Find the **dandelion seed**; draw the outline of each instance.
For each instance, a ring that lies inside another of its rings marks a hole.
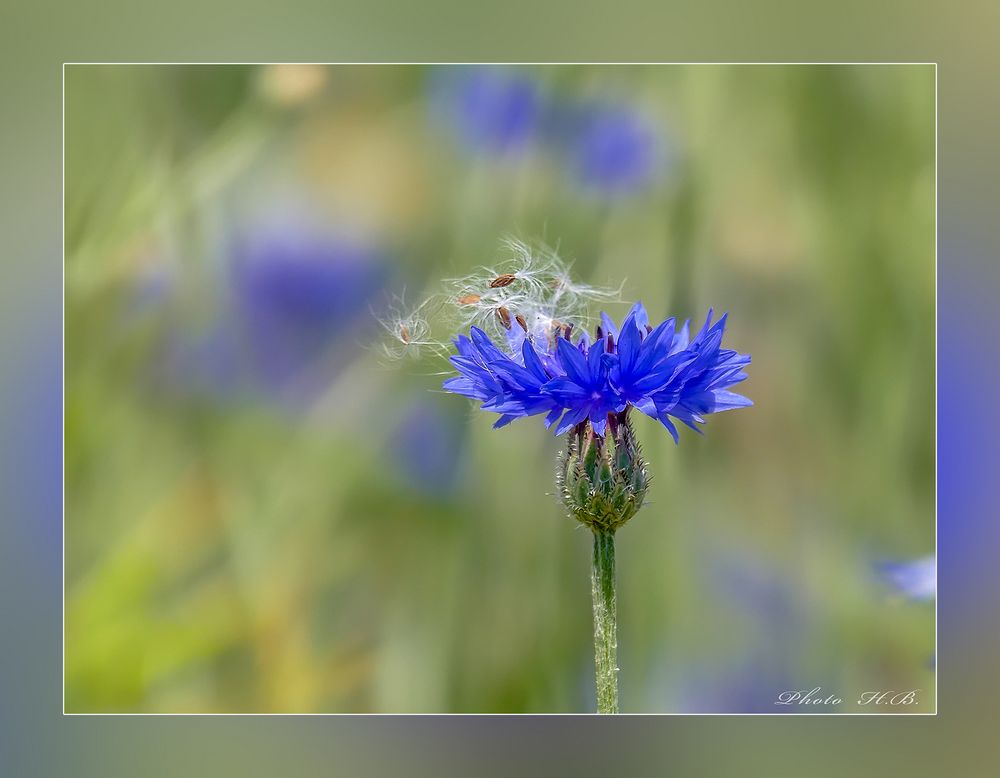
[[[433,305],[433,301],[428,299],[412,310],[407,310],[402,298],[397,298],[390,303],[385,314],[379,317],[379,323],[388,336],[381,348],[384,357],[392,362],[404,357],[419,358],[424,351],[440,355],[444,350],[445,345],[431,338],[428,311]]]
[[[516,275],[512,273],[504,273],[493,279],[489,284],[489,288],[494,289],[508,286],[516,280]]]
[[[589,318],[590,303],[617,300],[620,296],[620,289],[607,289],[574,282],[570,276],[568,263],[561,259],[554,249],[544,246],[533,246],[509,236],[501,242],[507,258],[498,267],[482,267],[478,273],[445,281],[445,288],[451,291],[445,296],[451,307],[447,323],[456,330],[467,330],[473,326],[500,340],[507,340],[510,347],[517,349],[521,336],[547,341],[552,337],[553,322],[585,327]],[[524,320],[512,337],[508,335],[511,331],[497,311],[502,306],[514,317],[519,314]]]

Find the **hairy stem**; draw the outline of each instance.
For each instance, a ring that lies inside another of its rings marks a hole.
[[[598,713],[618,713],[616,603],[614,533],[595,529],[592,571],[592,584],[597,704]]]

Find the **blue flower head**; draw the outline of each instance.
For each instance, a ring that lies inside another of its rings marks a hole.
[[[937,571],[935,557],[931,555],[925,557],[903,562],[884,562],[878,566],[878,571],[882,579],[905,597],[915,601],[926,601],[933,600],[936,596]]]
[[[654,326],[641,302],[633,305],[619,327],[606,313],[590,332],[585,311],[591,302],[617,300],[620,292],[577,283],[570,278],[567,265],[550,249],[537,250],[510,238],[505,243],[514,256],[508,264],[447,282],[446,294],[429,298],[411,316],[394,318],[384,326],[396,343],[385,352],[393,356],[437,344],[420,312],[429,304],[434,311],[454,305],[450,328],[459,327],[450,361],[456,373],[443,382],[443,390],[475,400],[483,410],[496,414],[495,429],[524,417],[538,416],[566,442],[556,477],[560,497],[572,516],[604,538],[624,525],[641,508],[650,480],[629,412],[633,408],[661,423],[678,443],[677,421],[698,431],[709,414],[753,404],[730,388],[748,378],[744,370],[751,357],[722,346],[727,316],[714,321],[711,310],[700,330],[691,337],[689,322],[678,327],[673,317]]]
[[[368,302],[380,289],[386,277],[386,265],[376,248],[348,240],[324,235],[289,231],[261,231],[247,236],[235,246],[231,268],[231,278],[234,300],[245,338],[251,347],[247,355],[261,383],[279,387],[308,373],[349,333],[353,323],[367,310]]]
[[[646,117],[630,105],[614,102],[596,102],[577,108],[571,117],[570,148],[571,164],[578,179],[584,186],[611,196],[626,194],[640,190],[651,184],[657,173],[662,154],[656,129]]]
[[[514,317],[518,324],[508,323],[508,333],[520,328],[520,334],[509,339],[520,344],[516,350],[499,348],[484,330],[472,326],[469,338],[461,334],[454,342],[458,353],[450,359],[459,375],[444,382],[444,389],[480,401],[482,409],[500,414],[495,426],[501,427],[520,417],[545,414],[546,426],[555,426],[556,435],[587,426],[599,437],[604,435],[609,420],[621,419],[631,406],[660,422],[677,442],[676,420],[699,432],[706,415],[753,404],[749,399],[729,389],[747,378],[744,369],[751,357],[722,347],[726,316],[713,323],[711,310],[700,332],[691,338],[687,321],[678,331],[673,317],[652,328],[643,304],[636,302],[619,329],[608,315],[603,313],[592,342],[585,332],[574,340],[571,329],[538,314]]]
[[[537,129],[541,108],[541,98],[537,82],[529,76],[512,71],[489,67],[470,67],[457,70],[439,71],[431,86],[432,96],[431,105],[452,127],[463,143],[472,150],[500,154],[522,150],[532,141]]]
[[[163,362],[170,383],[188,393],[216,398],[244,395],[289,402],[293,406],[311,399],[353,355],[353,338],[369,300],[381,289],[388,275],[388,266],[378,248],[307,230],[269,227],[242,231],[232,245],[223,282],[215,300],[215,315],[204,332],[192,331],[187,327],[171,328]]]

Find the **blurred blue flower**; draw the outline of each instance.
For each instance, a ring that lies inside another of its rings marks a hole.
[[[134,323],[137,318],[141,318],[152,311],[158,310],[169,298],[172,292],[174,279],[163,264],[158,262],[150,262],[140,268],[138,272],[131,278],[123,312],[123,316],[126,324]]]
[[[191,332],[186,327],[173,329],[168,333],[165,357],[157,367],[162,371],[166,388],[179,394],[206,397],[230,396],[238,393],[246,383],[245,372],[244,345],[235,321],[230,316],[220,316],[204,328]]]
[[[529,76],[511,71],[492,67],[472,67],[455,70],[451,68],[437,71],[431,85],[431,106],[454,130],[468,149],[499,154],[523,150],[534,138],[538,127],[541,109],[540,91],[537,82]]]
[[[604,99],[547,101],[538,81],[529,74],[492,66],[435,69],[430,86],[430,107],[435,117],[449,126],[466,148],[478,153],[501,154],[521,152],[536,143],[565,162],[565,172],[588,191],[610,197],[639,192],[653,183],[667,159],[667,150],[654,123],[638,108],[624,99]]]
[[[167,366],[171,383],[185,391],[210,395],[246,393],[301,399],[328,381],[344,362],[343,356],[356,346],[350,336],[387,278],[387,264],[376,250],[363,245],[302,230],[252,232],[234,241],[225,278],[228,287],[218,300],[218,308],[207,327],[195,335],[175,330],[169,338]]]
[[[751,356],[720,348],[727,316],[712,325],[712,310],[698,334],[689,341],[688,322],[676,333],[673,317],[652,329],[642,303],[635,303],[620,331],[605,313],[593,344],[585,332],[573,345],[568,331],[556,328],[546,332],[523,332],[519,348],[503,351],[480,329],[472,326],[469,338],[460,334],[454,342],[458,353],[450,358],[459,375],[444,381],[443,389],[481,402],[481,409],[501,414],[494,427],[502,427],[517,418],[546,413],[545,426],[556,424],[556,434],[563,434],[579,424],[589,423],[595,434],[602,437],[610,415],[623,413],[631,406],[662,423],[677,443],[679,437],[671,417],[700,432],[696,424],[704,422],[704,415],[752,405],[752,401],[728,389],[748,377],[743,371]],[[525,321],[536,321],[537,316],[521,317]]]
[[[421,400],[410,407],[391,437],[390,455],[396,466],[391,471],[401,474],[410,486],[426,494],[441,495],[451,493],[456,486],[462,461],[465,426],[443,413],[437,403]]]
[[[327,354],[333,345],[342,345],[347,328],[362,314],[367,313],[372,296],[382,288],[386,274],[385,264],[374,250],[351,242],[301,233],[282,232],[255,236],[238,244],[234,250],[231,279],[237,316],[243,327],[256,378],[268,386],[279,387],[299,375]]]
[[[611,196],[633,193],[648,187],[655,179],[663,158],[663,152],[655,126],[633,106],[615,102],[594,102],[571,109],[568,118],[569,164],[574,175],[582,185],[590,189]]]
[[[926,601],[933,600],[936,596],[936,558],[932,555],[905,562],[884,562],[878,565],[878,571],[882,580],[893,587],[906,597],[916,601]]]

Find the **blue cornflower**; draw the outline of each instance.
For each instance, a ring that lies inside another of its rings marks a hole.
[[[444,382],[444,389],[480,401],[482,409],[502,414],[495,427],[504,426],[517,418],[546,413],[546,426],[556,425],[556,435],[588,423],[594,434],[603,436],[608,422],[633,407],[662,423],[677,443],[679,437],[671,417],[697,430],[705,415],[753,404],[749,399],[728,389],[745,379],[750,357],[721,346],[727,316],[712,324],[711,310],[703,328],[690,340],[688,322],[677,332],[673,317],[652,328],[642,303],[636,303],[624,320],[621,331],[607,314],[603,314],[593,344],[585,332],[574,344],[569,338],[569,330],[557,323],[546,330],[529,332],[526,326],[517,337],[508,337],[509,352],[499,348],[482,329],[472,327],[471,338],[461,335],[454,341],[458,353],[450,359],[460,375]]]
[[[561,415],[562,407],[550,396],[543,394],[542,387],[553,378],[545,369],[531,342],[525,339],[521,345],[522,364],[493,344],[488,335],[477,327],[471,327],[471,338],[461,335],[454,341],[458,354],[450,360],[461,376],[445,380],[443,389],[480,401],[483,409],[502,414],[493,427],[499,428],[520,417],[548,413],[545,424],[549,426]]]
[[[618,712],[614,536],[643,507],[650,475],[628,413],[632,406],[661,422],[678,442],[674,418],[695,429],[707,414],[753,404],[728,388],[747,378],[743,370],[751,357],[721,347],[726,316],[713,324],[711,309],[702,329],[690,339],[688,322],[678,331],[673,317],[652,328],[641,302],[632,307],[619,329],[605,313],[592,341],[587,331],[573,337],[574,325],[579,324],[580,299],[594,298],[600,291],[573,283],[554,257],[548,264],[533,269],[527,261],[514,272],[489,273],[485,279],[456,279],[457,305],[468,310],[466,321],[495,326],[500,346],[476,325],[456,337],[451,362],[459,374],[444,381],[443,389],[479,401],[482,409],[500,414],[494,426],[501,427],[520,417],[545,414],[545,423],[566,439],[556,472],[556,489],[570,516],[594,532],[591,578],[594,612],[596,698],[599,713]]]
[[[618,358],[613,364],[611,377],[622,399],[653,418],[663,421],[669,431],[672,427],[657,407],[654,395],[662,398],[666,387],[673,385],[675,377],[695,359],[694,355],[686,350],[675,350],[675,318],[667,319],[655,329],[649,328],[645,320],[645,311],[638,305],[637,310],[626,316],[620,336],[609,317],[605,313],[600,334],[606,331],[611,339],[618,336],[617,351]]]
[[[750,356],[731,350],[721,348],[727,314],[713,325],[711,309],[700,332],[688,343],[688,321],[674,340],[671,359],[681,359],[679,368],[661,388],[649,395],[655,410],[655,417],[646,403],[638,406],[640,410],[658,419],[677,442],[678,434],[669,417],[677,419],[697,432],[702,432],[695,424],[704,423],[704,415],[753,405],[748,398],[727,390],[732,386],[745,380],[748,375],[742,370],[751,360]]]
[[[655,179],[662,156],[655,128],[646,117],[629,105],[613,102],[595,102],[576,109],[571,117],[574,126],[570,136],[569,152],[572,166],[578,179],[583,185],[609,195],[627,194],[643,189]]]
[[[344,337],[367,309],[369,302],[382,287],[387,275],[386,265],[377,249],[351,240],[312,233],[272,230],[249,235],[234,247],[231,268],[232,291],[240,326],[250,348],[246,354],[257,381],[278,389],[306,375],[328,356],[333,346],[344,345]]]
[[[382,287],[388,275],[388,265],[377,248],[312,231],[266,227],[242,233],[232,244],[224,282],[213,301],[216,315],[202,333],[179,327],[169,333],[165,363],[169,380],[180,389],[212,397],[245,394],[297,402],[310,399],[346,362],[353,347],[350,339],[371,299]]]
[[[936,596],[936,578],[937,574],[935,557],[932,555],[905,562],[886,562],[879,565],[879,572],[884,580],[895,588],[907,598],[917,601],[924,601],[933,600]]]
[[[457,70],[440,71],[432,85],[432,107],[443,115],[452,126],[466,146],[474,150],[500,154],[524,149],[532,140],[537,130],[542,106],[538,83],[527,75],[492,67],[470,67]]]
[[[445,412],[438,403],[421,400],[407,408],[388,441],[387,455],[395,466],[392,470],[400,475],[407,485],[428,496],[442,496],[451,493],[460,481],[460,476],[465,459],[464,450],[467,428],[459,418]]]
[[[597,435],[603,436],[609,414],[624,410],[625,404],[610,381],[609,362],[604,359],[606,355],[604,339],[600,339],[590,346],[586,355],[580,346],[574,346],[564,338],[556,338],[558,360],[566,372],[565,376],[553,378],[544,385],[541,391],[555,400],[566,411],[556,429],[556,434],[561,434],[589,419],[591,427]]]

